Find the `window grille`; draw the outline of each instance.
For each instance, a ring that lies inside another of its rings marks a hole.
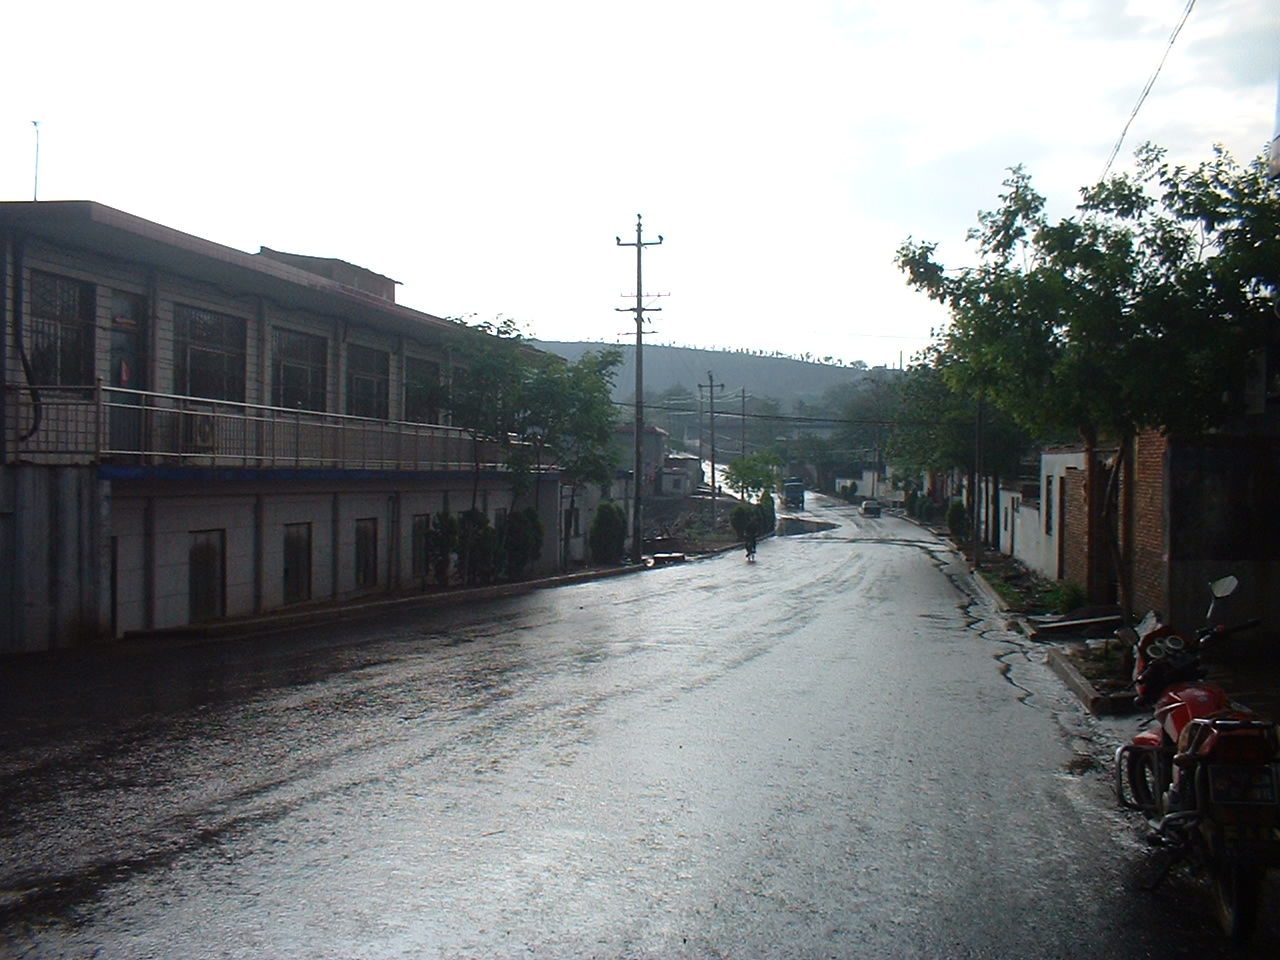
[[[346,411],[348,415],[382,419],[389,419],[389,353],[353,344],[349,344],[347,355],[347,394]]]
[[[174,309],[175,365],[175,392],[182,395],[238,402],[245,401],[246,337],[246,324],[243,319],[176,303]]]
[[[327,378],[327,341],[323,337],[282,329],[273,329],[273,406],[322,412],[326,410]]]
[[[91,284],[44,272],[32,271],[30,284],[33,345],[31,360],[34,384],[47,386],[88,386],[94,383],[94,289]]]

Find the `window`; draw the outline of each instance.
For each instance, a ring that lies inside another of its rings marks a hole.
[[[303,602],[311,599],[312,575],[312,526],[310,522],[284,524],[284,540],[283,597],[285,604]]]
[[[34,385],[88,386],[94,384],[94,287],[90,284],[47,273],[31,271],[31,312],[34,344],[31,360]]]
[[[174,310],[175,363],[175,392],[183,395],[239,402],[245,401],[246,325],[243,319],[175,303]]]
[[[219,618],[225,615],[225,530],[213,530],[191,531],[189,550],[189,619],[192,623]]]
[[[377,518],[363,518],[355,520],[355,585],[360,588],[377,586],[378,578],[377,545]]]
[[[412,577],[428,577],[429,556],[428,551],[431,526],[431,514],[419,514],[412,517]]]
[[[324,411],[326,407],[327,377],[327,341],[323,337],[282,329],[276,327],[273,331],[273,405],[296,410]]]
[[[1044,515],[1044,528],[1046,534],[1053,534],[1054,484],[1054,475],[1046,475],[1044,488],[1045,492],[1043,501]]]
[[[406,421],[418,423],[439,423],[441,391],[439,364],[414,357],[405,357],[404,416]]]
[[[346,411],[348,415],[387,420],[389,413],[389,353],[353,344],[349,344],[347,356],[347,392]]]

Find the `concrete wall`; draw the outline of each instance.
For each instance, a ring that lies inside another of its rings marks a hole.
[[[1084,465],[1084,452],[1076,450],[1059,450],[1042,453],[1040,468],[1040,498],[1036,500],[1026,498],[1020,492],[1007,490],[1001,492],[1001,548],[1006,554],[1010,553],[1030,569],[1049,579],[1069,579],[1059,561],[1061,551],[1066,545],[1063,539],[1063,490]],[[1004,519],[1005,507],[1009,509],[1008,530]]]
[[[105,490],[90,467],[23,465],[3,469],[3,510],[0,515],[5,553],[0,568],[0,593],[7,601],[5,617],[0,620],[0,652],[20,652],[70,647],[109,631],[109,541],[106,536]]]

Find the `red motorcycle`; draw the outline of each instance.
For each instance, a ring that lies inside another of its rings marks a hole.
[[[1146,729],[1116,751],[1115,788],[1121,805],[1143,812],[1153,830],[1152,840],[1168,849],[1172,856],[1151,887],[1158,885],[1176,863],[1187,861],[1211,879],[1218,917],[1225,933],[1238,942],[1248,939],[1253,932],[1264,873],[1280,864],[1280,745],[1276,724],[1232,703],[1222,687],[1206,682],[1200,651],[1233,633],[1258,625],[1256,620],[1230,627],[1212,626],[1216,603],[1236,590],[1238,580],[1232,575],[1210,584],[1212,598],[1204,627],[1188,640],[1150,614],[1137,628],[1124,628],[1119,635],[1134,644],[1133,679],[1139,705],[1154,709]]]

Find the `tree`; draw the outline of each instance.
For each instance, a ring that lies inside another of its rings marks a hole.
[[[735,459],[724,469],[724,483],[742,498],[750,499],[768,490],[774,485],[777,474],[777,468],[783,465],[782,457],[770,451],[764,451]]]
[[[966,395],[985,398],[1036,436],[1073,429],[1086,444],[1091,537],[1100,532],[1103,501],[1112,504],[1111,492],[1100,496],[1094,451],[1101,436],[1117,440],[1123,458],[1133,436],[1144,427],[1195,433],[1241,410],[1250,354],[1266,345],[1280,270],[1280,201],[1268,185],[1261,159],[1242,169],[1222,150],[1194,169],[1168,166],[1160,150],[1149,145],[1138,150],[1136,175],[1118,175],[1082,191],[1076,215],[1052,224],[1044,214],[1044,202],[1021,167],[1011,169],[998,210],[982,213],[969,238],[977,243],[980,264],[949,273],[934,257],[936,245],[907,240],[896,257],[910,284],[948,307],[951,321],[938,343],[946,381]]]
[[[594,562],[605,564],[616,564],[620,562],[625,552],[625,543],[627,532],[627,520],[626,513],[620,505],[612,501],[603,501],[598,506],[589,531],[589,545]]]
[[[532,352],[522,344],[522,336],[509,322],[495,328],[490,324],[483,324],[463,340],[454,351],[458,365],[451,378],[448,396],[453,425],[465,429],[472,441],[473,478],[470,510],[477,510],[479,485],[486,449],[492,452],[494,460],[507,461],[512,439],[520,425],[525,402],[525,381]]]
[[[549,357],[533,368],[525,389],[524,435],[531,438],[559,468],[561,481],[570,489],[569,511],[573,512],[578,494],[589,485],[605,486],[613,479],[615,467],[612,442],[616,412],[611,399],[613,380],[621,360],[621,352],[615,349],[586,352],[571,364]],[[560,563],[567,564],[570,530],[565,526]]]

